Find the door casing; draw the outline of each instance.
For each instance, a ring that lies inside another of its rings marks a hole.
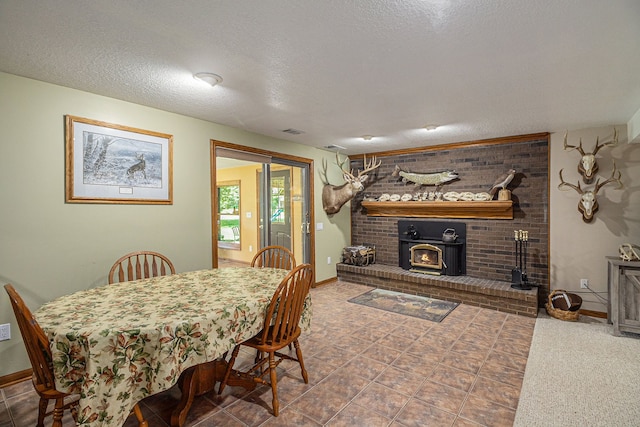
[[[299,164],[307,167],[308,171],[305,184],[306,189],[308,193],[308,203],[304,214],[305,218],[303,225],[302,236],[307,239],[304,244],[306,249],[307,262],[314,266],[315,264],[315,258],[314,251],[311,249],[315,247],[315,231],[311,224],[314,224],[313,202],[314,198],[313,190],[314,186],[313,179],[313,160],[296,156],[250,147],[244,146],[216,140],[210,140],[211,186],[211,217],[212,225],[212,264],[214,268],[218,268],[218,249],[216,233],[218,221],[218,204],[216,186],[216,148],[223,148],[256,155],[267,156],[282,162],[281,164]]]

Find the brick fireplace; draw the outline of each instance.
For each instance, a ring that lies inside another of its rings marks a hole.
[[[499,280],[471,276],[466,274],[466,223],[417,220],[397,220],[398,266],[376,263],[364,267],[344,264],[337,264],[337,274],[341,279],[385,289],[463,303],[536,318],[539,305],[545,300],[539,300],[538,287],[527,290],[515,290],[508,279]],[[442,240],[444,230],[451,230],[454,226],[458,236],[455,242],[446,242]]]
[[[458,277],[424,277],[419,280],[437,285],[446,278],[454,289],[459,281],[473,282],[477,278],[510,287],[511,271],[514,267],[513,230],[527,230],[529,234],[529,258],[528,273],[529,281],[539,286],[538,305],[543,306],[549,291],[548,247],[549,243],[548,202],[548,134],[533,135],[482,141],[428,148],[407,153],[381,153],[377,155],[382,164],[368,186],[351,205],[352,244],[371,243],[376,244],[376,265],[386,271],[384,275],[396,274],[399,288],[406,272],[400,266],[403,258],[398,231],[407,221],[415,221],[436,223],[448,220],[441,218],[414,218],[386,216],[369,216],[360,203],[363,197],[377,197],[384,193],[397,194],[414,193],[414,187],[392,176],[392,171],[396,165],[412,172],[424,173],[453,169],[459,174],[459,179],[445,185],[441,191],[474,192],[487,191],[497,176],[514,167],[518,173],[509,187],[512,191],[513,219],[456,218],[455,222],[464,224],[465,232],[464,241],[466,254],[464,273]],[[362,158],[354,157],[351,167],[355,169],[362,168]],[[419,288],[409,285],[413,293],[418,293]],[[339,268],[338,277],[346,273]]]

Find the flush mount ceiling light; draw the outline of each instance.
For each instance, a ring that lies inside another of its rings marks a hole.
[[[361,138],[366,141],[371,141],[369,140],[373,139],[373,136],[372,135],[363,135]]]
[[[429,125],[425,125],[424,127],[427,131],[431,131],[437,129],[438,126],[434,124],[427,124]]]
[[[223,81],[222,77],[216,74],[212,73],[208,73],[202,72],[204,73],[197,73],[193,75],[195,79],[206,83],[213,87],[222,82]]]

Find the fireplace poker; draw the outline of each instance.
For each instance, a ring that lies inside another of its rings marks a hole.
[[[520,239],[520,234],[518,230],[514,230],[515,252],[515,262],[516,266],[512,270],[512,287],[519,287],[521,284],[522,275],[520,267],[518,262],[519,260],[520,245],[519,247]]]
[[[527,259],[528,239],[528,231],[524,231],[524,255],[523,276],[523,282],[526,284],[528,280],[527,277]]]
[[[513,240],[516,245],[516,249],[514,253],[513,254],[515,255],[516,259],[515,261],[516,269],[518,268],[518,230],[513,230],[515,236]]]
[[[519,246],[520,244],[519,253],[519,269],[522,273],[523,269],[523,252],[524,234],[523,230],[519,230]]]

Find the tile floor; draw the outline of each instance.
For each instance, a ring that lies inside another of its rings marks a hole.
[[[303,383],[297,362],[285,361],[279,367],[280,416],[271,416],[271,389],[263,386],[249,393],[238,387],[227,387],[221,397],[212,392],[196,398],[187,419],[186,426],[394,426],[511,426],[514,419],[533,331],[535,319],[460,304],[441,324],[350,303],[346,300],[370,289],[366,286],[337,281],[312,290],[313,316],[312,330],[300,339],[310,384]],[[37,399],[29,380],[0,390],[0,426],[34,426],[36,417]],[[141,406],[151,427],[168,425],[172,408],[181,393],[175,388],[143,400]],[[136,426],[135,418],[130,416],[125,426]],[[71,417],[67,415],[63,424],[72,425]],[[248,360],[254,356],[246,352],[243,360]],[[240,360],[235,367],[243,366]]]

